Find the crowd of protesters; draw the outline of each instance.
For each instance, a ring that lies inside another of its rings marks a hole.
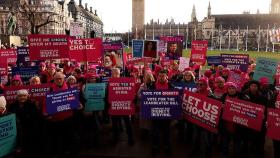
[[[50,116],[46,113],[40,102],[34,102],[30,100],[28,91],[24,89],[17,91],[17,99],[13,104],[6,105],[6,101],[4,96],[0,97],[0,118],[15,112],[17,118],[18,138],[17,145],[14,154],[18,157],[45,157],[50,158],[77,157],[80,150],[100,142],[100,130],[103,124],[112,123],[112,145],[116,145],[119,141],[120,130],[125,127],[128,138],[128,144],[133,146],[135,142],[135,138],[133,124],[139,123],[139,129],[143,138],[150,139],[152,147],[151,151],[155,156],[162,148],[168,156],[172,153],[171,138],[171,126],[174,121],[176,123],[178,139],[185,140],[192,145],[190,157],[200,156],[210,158],[214,144],[219,144],[221,153],[223,157],[230,157],[231,144],[233,141],[234,156],[238,158],[253,155],[253,157],[265,157],[264,153],[264,149],[266,129],[266,120],[264,119],[261,131],[258,132],[240,125],[221,120],[218,134],[212,133],[200,127],[185,120],[147,120],[141,119],[140,110],[136,110],[136,116],[109,116],[108,111],[109,106],[108,97],[105,98],[106,106],[104,111],[86,112],[84,111],[86,100],[83,94],[86,83],[97,83],[101,82],[101,74],[96,73],[96,65],[83,66],[66,61],[56,64],[46,61],[39,64],[40,69],[39,76],[35,76],[31,78],[29,84],[34,85],[47,83],[51,84],[51,91],[59,91],[74,87],[80,89],[80,104],[78,109],[63,112]],[[153,61],[150,66],[146,63],[140,68],[130,64],[126,65],[122,74],[120,69],[113,66],[108,67],[113,72],[111,77],[116,78],[123,76],[136,78],[137,94],[134,99],[138,109],[141,109],[141,91],[146,90],[166,90],[178,88],[178,85],[183,85],[181,90],[186,90],[215,99],[223,103],[227,97],[237,98],[265,106],[266,107],[276,108],[277,91],[274,85],[270,85],[267,78],[262,78],[258,81],[251,79],[254,73],[255,63],[251,62],[249,66],[248,73],[244,73],[245,79],[244,85],[237,85],[232,82],[226,82],[231,70],[222,66],[212,66],[202,74],[199,73],[201,68],[198,64],[192,63],[183,71],[179,71],[178,63],[174,62],[164,66],[157,61]],[[21,76],[17,75],[8,77],[9,81],[5,84],[1,84],[1,91],[3,92],[4,87],[13,86],[19,86],[23,84]],[[280,141],[273,141],[274,152],[275,158],[280,157]],[[163,148],[160,144],[160,135],[163,134]],[[243,73],[239,70],[234,70],[235,73]],[[140,121],[132,121],[138,119]]]

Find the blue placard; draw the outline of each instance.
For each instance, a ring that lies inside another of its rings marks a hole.
[[[33,66],[29,67],[16,67],[12,68],[12,74],[13,76],[18,75],[20,75],[22,80],[24,84],[27,84],[29,81],[31,77],[38,76],[39,72],[39,67],[37,66]]]
[[[99,75],[102,82],[108,82],[108,81],[111,76],[111,69],[105,68],[106,67],[97,66],[96,69],[96,73]]]
[[[15,115],[16,114],[11,114],[6,116],[0,117],[0,157],[7,155],[13,151],[16,145],[17,137],[16,117]]]
[[[179,91],[175,90],[163,91],[159,91],[155,90],[153,91],[143,91],[141,94],[141,115],[143,119],[177,119],[181,118],[182,109],[181,108],[181,98],[179,94]]]
[[[276,59],[272,59],[264,58],[258,57],[260,58],[257,58],[256,66],[254,74],[253,79],[258,81],[260,78],[265,77],[268,79],[270,84],[273,84],[274,82],[274,77],[276,73],[278,64],[279,61]]]
[[[132,43],[133,55],[134,59],[135,57],[140,58],[144,57],[143,56],[144,46],[144,41],[142,40],[133,40]]]
[[[88,112],[95,111],[99,111],[104,110],[105,106],[105,98],[106,84],[104,83],[89,83],[91,84],[86,84],[85,91],[85,99],[87,100],[86,102],[85,111]]]
[[[17,65],[20,66],[28,66],[28,62],[30,61],[29,54],[29,48],[27,47],[18,47],[17,50]]]
[[[67,111],[78,108],[80,103],[79,100],[79,90],[77,89],[70,89],[66,90],[49,93],[47,93],[46,98],[46,106],[47,112],[50,116],[51,115],[61,112]]]
[[[221,64],[221,56],[207,56],[207,60],[208,66],[214,65],[217,66]]]

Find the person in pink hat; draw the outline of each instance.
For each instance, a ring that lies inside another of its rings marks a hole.
[[[221,98],[226,91],[224,85],[225,87],[225,81],[223,77],[217,77],[216,79],[215,77],[215,82],[214,91],[213,89],[214,94],[217,98]]]
[[[23,85],[21,78],[21,76],[20,75],[16,75],[12,77],[11,85],[14,86],[19,86]]]

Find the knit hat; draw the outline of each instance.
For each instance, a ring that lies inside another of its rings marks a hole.
[[[266,77],[261,77],[259,80],[260,85],[268,85],[269,83],[269,79]]]
[[[39,66],[46,67],[46,63],[45,62],[41,62]]]
[[[238,89],[238,87],[235,83],[231,82],[226,82],[225,87],[227,89],[230,87],[235,87],[233,88]]]
[[[56,69],[56,68],[55,64],[50,64],[48,68],[52,69]]]
[[[207,70],[204,72],[204,76],[207,76],[205,77],[210,78],[212,74],[212,71],[211,70]]]
[[[225,80],[223,77],[217,77],[216,79],[215,77],[215,82],[217,82],[222,81],[224,84]]]
[[[29,94],[27,90],[25,89],[21,89],[23,90],[18,90],[17,92],[17,96],[22,95],[28,95]]]
[[[1,96],[0,99],[0,108],[3,108],[5,112],[6,108],[6,100],[4,96]]]
[[[15,75],[14,77],[13,75],[12,81],[20,81],[21,83],[22,79],[21,81],[21,76],[19,75]]]

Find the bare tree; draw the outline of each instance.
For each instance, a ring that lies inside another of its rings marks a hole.
[[[40,28],[41,28],[51,23],[58,23],[55,20],[56,13],[52,11],[54,8],[54,6],[50,3],[51,4],[46,4],[45,1],[41,0],[22,0],[19,7],[19,12],[21,16],[23,23],[21,27],[24,29],[28,29],[29,30],[31,34],[39,34],[40,32]]]

